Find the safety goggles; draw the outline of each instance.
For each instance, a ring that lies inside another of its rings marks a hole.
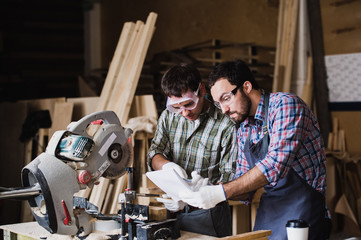
[[[199,85],[197,90],[194,92],[189,91],[183,95],[182,96],[181,98],[173,99],[169,97],[167,98],[167,102],[166,106],[168,110],[175,113],[179,113],[184,109],[188,110],[192,110],[196,108],[199,98],[197,95],[198,95],[200,85]],[[183,105],[178,105],[182,103],[186,103]]]
[[[238,86],[236,87],[230,92],[223,95],[219,101],[219,102],[214,101],[214,104],[217,108],[221,109],[222,104],[224,106],[228,105],[227,106],[232,102],[232,101],[237,91],[241,86]]]

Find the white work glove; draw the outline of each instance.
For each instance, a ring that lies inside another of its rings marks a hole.
[[[220,184],[221,185],[216,185],[202,186],[198,191],[194,192],[180,192],[179,195],[181,198],[181,200],[192,206],[205,209],[208,209],[213,207],[219,203],[226,200],[226,198],[224,190],[222,185]]]
[[[167,163],[162,166],[162,170],[167,170],[174,169],[180,176],[181,177],[187,179],[188,177],[186,171],[178,165],[176,163],[172,162],[169,162]]]
[[[192,191],[196,192],[197,191],[203,186],[209,185],[208,184],[208,178],[204,178],[200,176],[197,172],[198,171],[193,171],[191,174],[192,177],[191,182],[191,187]]]
[[[169,197],[167,194],[165,194],[161,196],[163,197],[161,198],[156,198],[157,201],[163,203],[166,209],[172,212],[176,212],[182,210],[183,210],[186,205],[187,204],[180,200],[178,201],[176,201],[170,198]]]

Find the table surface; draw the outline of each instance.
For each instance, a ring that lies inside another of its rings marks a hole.
[[[0,226],[0,230],[1,229],[17,234],[32,238],[37,239],[44,237],[48,240],[76,240],[80,238],[66,235],[52,234],[47,231],[36,222],[28,222],[26,223],[20,223],[8,225],[4,225]],[[181,237],[177,239],[183,240],[186,239],[190,240],[203,239],[219,239],[219,238],[198,234],[189,232],[181,231]],[[109,239],[111,238],[106,235],[111,235],[120,234],[120,230],[118,229],[107,233],[101,232],[94,232],[90,234],[86,239],[92,240],[92,239],[96,240]]]

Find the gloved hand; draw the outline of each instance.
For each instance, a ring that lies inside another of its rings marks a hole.
[[[188,177],[188,176],[185,170],[175,163],[174,162],[171,162],[167,163],[162,166],[162,170],[166,170],[173,169],[180,175],[180,177],[187,179]]]
[[[192,191],[197,191],[203,186],[209,185],[208,184],[208,178],[204,178],[200,176],[197,172],[198,171],[193,171],[191,174],[192,177],[191,182],[191,187]]]
[[[178,201],[176,201],[170,198],[169,197],[167,194],[165,194],[161,196],[163,197],[161,198],[156,198],[157,201],[163,203],[166,209],[172,212],[176,212],[182,210],[183,210],[186,205],[187,204],[180,200]]]
[[[200,208],[207,209],[214,207],[217,204],[221,202],[226,200],[226,198],[224,190],[222,185],[220,184],[221,185],[216,185],[202,186],[198,191],[190,193],[191,192],[180,192],[179,195],[181,198],[181,200],[187,203],[192,206]]]

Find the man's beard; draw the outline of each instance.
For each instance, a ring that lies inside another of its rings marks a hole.
[[[249,116],[251,107],[252,104],[250,99],[246,94],[241,91],[242,96],[241,97],[241,111],[243,112],[232,111],[234,112],[227,112],[227,116],[228,114],[234,122],[235,121],[237,125],[241,123]],[[233,116],[232,118],[231,116],[232,114]]]

